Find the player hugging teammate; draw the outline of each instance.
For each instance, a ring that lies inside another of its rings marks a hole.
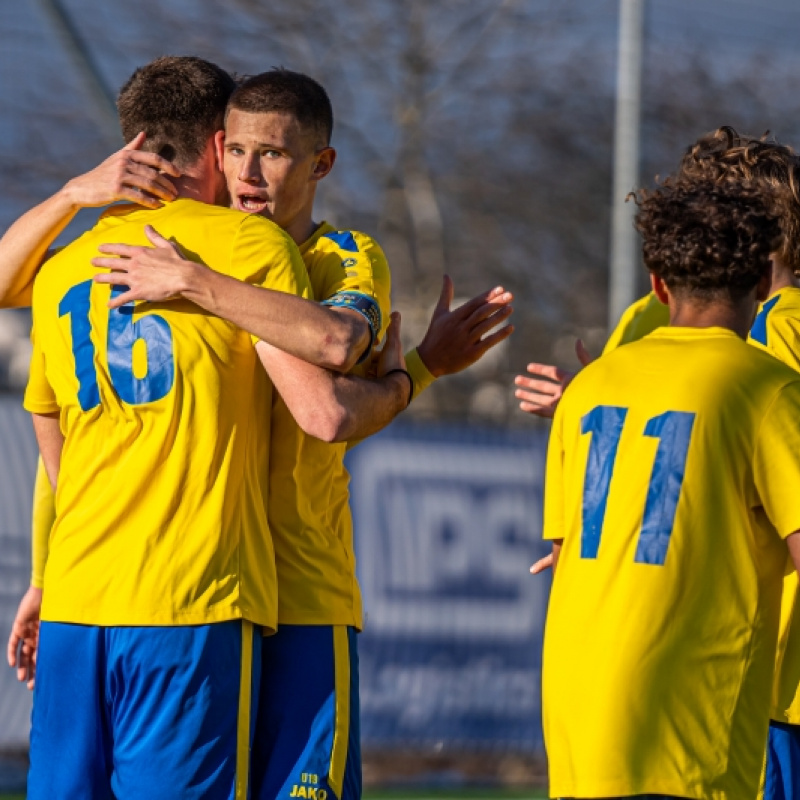
[[[789,147],[722,128],[688,148],[677,177],[638,197],[637,226],[644,239],[644,257],[654,291],[627,312],[602,357],[581,372],[560,397],[572,377],[546,365],[530,365],[537,379],[517,378],[526,411],[555,416],[546,480],[545,536],[553,540],[556,571],[546,630],[543,673],[546,740],[553,796],[600,797],[648,795],[701,798],[800,797],[800,715],[798,709],[800,642],[796,628],[800,515],[800,441],[797,422],[800,309],[795,271],[800,265],[800,162]]]

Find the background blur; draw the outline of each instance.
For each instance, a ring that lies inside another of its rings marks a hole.
[[[194,54],[244,75],[279,65],[311,74],[329,90],[336,116],[337,168],[321,186],[318,218],[376,235],[393,267],[394,298],[410,346],[422,337],[445,270],[454,277],[458,297],[467,297],[500,282],[515,293],[514,337],[473,369],[432,386],[388,432],[356,449],[351,460],[360,569],[370,621],[362,642],[366,777],[372,782],[532,784],[543,776],[538,689],[539,648],[548,579],[528,579],[527,567],[540,550],[540,483],[546,428],[517,410],[511,381],[532,359],[575,366],[571,343],[578,334],[598,353],[607,332],[607,285],[618,8],[617,0],[262,0],[139,0],[135,3],[102,3],[97,0],[0,0],[0,230],[75,174],[93,167],[121,144],[113,119],[113,96],[134,68],[161,54]],[[794,0],[719,3],[712,0],[650,0],[646,4],[642,106],[642,183],[670,172],[691,140],[723,124],[800,145],[800,10]],[[28,498],[34,447],[18,398],[27,376],[29,315],[17,310],[0,312],[0,607],[4,631],[27,581]],[[28,694],[10,680],[10,672],[0,672],[0,750],[25,752]],[[67,240],[96,216],[86,211],[68,231]]]

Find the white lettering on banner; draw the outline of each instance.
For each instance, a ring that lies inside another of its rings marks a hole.
[[[359,571],[372,633],[391,635],[402,634],[425,637],[473,638],[490,634],[492,638],[521,639],[540,629],[549,581],[530,577],[528,566],[547,549],[541,539],[541,492],[543,449],[479,445],[381,440],[362,444],[351,462]]]

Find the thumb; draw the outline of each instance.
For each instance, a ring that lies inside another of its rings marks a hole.
[[[594,360],[593,356],[589,352],[581,339],[577,339],[575,345],[575,352],[582,366],[586,366]]]
[[[434,312],[434,316],[444,313],[449,312],[450,306],[454,297],[454,285],[452,279],[446,273],[443,277],[442,288]]]
[[[146,225],[144,231],[147,238],[155,247],[169,247],[177,251],[176,245],[162,236],[150,225]]]
[[[391,313],[390,319],[390,323],[387,329],[384,347],[389,348],[399,346],[400,340],[400,335],[401,317],[400,312],[395,311]]]
[[[130,142],[128,142],[122,150],[140,150],[146,138],[146,134],[144,131],[140,131]]]

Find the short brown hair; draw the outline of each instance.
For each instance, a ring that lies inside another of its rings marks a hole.
[[[224,70],[212,63],[196,57],[167,56],[159,58],[136,70],[120,91],[117,104],[123,136],[126,142],[131,141],[142,130],[148,135],[144,147],[174,161],[178,167],[185,167],[195,163],[201,156],[210,137],[223,128],[224,112],[228,101],[235,88],[234,79]]]
[[[230,99],[228,108],[256,114],[261,113],[280,112],[292,115],[302,127],[315,135],[318,145],[325,146],[329,145],[333,129],[333,112],[330,100],[324,88],[316,81],[309,76],[282,68],[276,68],[267,72],[248,77],[241,83]]]
[[[767,134],[761,137],[742,135],[730,126],[725,126],[705,135],[688,148],[679,166],[678,179],[707,180],[717,183],[724,181],[753,181],[781,191],[783,214],[781,221],[783,239],[776,251],[786,266],[794,271],[800,271],[800,158],[792,148],[781,144]]]
[[[781,241],[781,202],[761,185],[750,182],[726,182],[668,180],[651,190],[641,190],[634,196],[638,207],[635,223],[644,240],[643,255],[647,269],[662,279],[671,291],[703,301],[709,301],[725,297],[738,301],[754,288],[770,268],[770,255]]]

